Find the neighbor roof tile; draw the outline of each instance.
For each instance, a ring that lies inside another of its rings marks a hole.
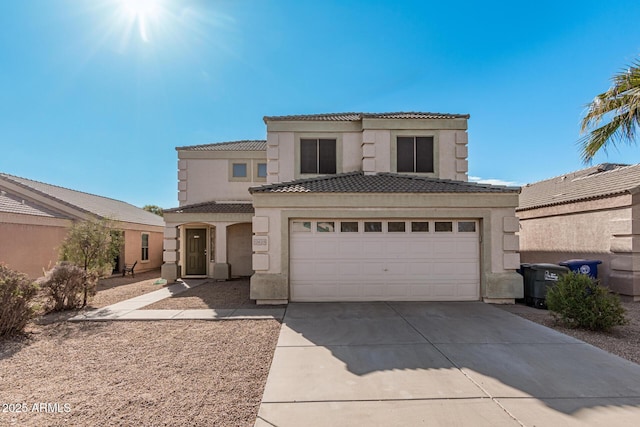
[[[524,210],[610,196],[625,193],[629,193],[640,188],[640,164],[630,165],[604,163],[602,164],[524,186],[521,193],[518,210]]]
[[[107,218],[119,221],[156,226],[164,226],[164,218],[122,201],[69,189],[7,174],[0,173],[0,181],[4,180],[28,191],[30,191],[78,210],[96,215],[103,218]]]

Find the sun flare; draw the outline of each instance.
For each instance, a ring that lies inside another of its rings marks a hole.
[[[120,11],[124,18],[132,25],[136,26],[141,39],[145,42],[150,42],[153,29],[152,27],[158,24],[161,18],[162,12],[161,0],[118,0],[120,7]]]

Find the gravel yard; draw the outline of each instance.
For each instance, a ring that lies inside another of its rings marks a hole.
[[[143,309],[190,309],[235,308],[244,307],[242,308],[256,307],[255,301],[249,299],[249,279],[239,279],[221,282],[210,281],[199,286],[142,308]]]
[[[277,320],[93,322],[70,323],[63,321],[77,311],[45,316],[30,324],[25,336],[0,342],[0,403],[15,412],[0,412],[0,425],[32,426],[85,425],[232,426],[250,426],[254,424],[279,333],[280,324]],[[505,305],[500,308],[582,340],[636,363],[640,363],[640,303],[624,302],[630,323],[607,334],[564,328],[556,324],[548,311],[519,305]],[[243,279],[224,282],[212,281],[146,307],[146,309],[193,309],[250,307],[256,304],[249,299],[249,281]],[[159,274],[154,271],[124,278],[115,276],[101,281],[90,307],[99,308],[159,289],[164,285],[155,284]],[[16,403],[28,412],[16,413]]]
[[[101,308],[121,301],[139,296],[162,288],[165,285],[154,283],[160,279],[160,270],[156,269],[151,271],[136,274],[135,278],[128,275],[124,277],[117,275],[99,281],[97,287],[97,293],[88,304],[89,308]]]
[[[537,309],[520,304],[512,305],[503,305],[499,307],[527,319],[543,325],[586,342],[609,352],[636,363],[640,365],[640,303],[628,302],[623,302],[627,318],[631,321],[627,325],[616,327],[610,332],[596,332],[567,328],[557,324],[549,311]]]
[[[29,325],[25,336],[0,342],[0,404],[7,404],[6,410],[16,411],[16,404],[24,405],[25,413],[0,412],[0,425],[32,426],[143,425],[170,426],[252,426],[255,420],[281,325],[277,320],[94,322],[71,323],[62,321],[77,312],[49,314]],[[97,308],[159,289],[161,285],[152,284],[158,279],[158,271],[125,278],[115,277],[101,281],[96,296],[89,306]]]

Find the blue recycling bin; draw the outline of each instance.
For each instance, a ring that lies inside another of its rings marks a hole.
[[[566,266],[572,271],[583,274],[587,275],[593,279],[597,279],[598,271],[598,265],[603,262],[599,260],[577,259],[573,259],[565,261],[559,263],[559,265]]]

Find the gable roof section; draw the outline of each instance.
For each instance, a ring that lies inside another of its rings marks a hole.
[[[366,175],[362,172],[353,172],[307,179],[302,179],[284,183],[267,185],[248,189],[252,193],[517,193],[519,188],[474,183],[422,177],[389,173],[379,173],[372,175]]]
[[[242,140],[240,141],[235,141],[198,145],[190,146],[176,147],[176,151],[266,151],[266,140]]]
[[[71,218],[63,214],[47,208],[31,201],[23,199],[17,195],[11,194],[4,191],[0,191],[0,212],[45,217],[52,218],[71,219]]]
[[[640,190],[640,164],[630,165],[604,163],[602,164],[524,186],[520,195],[518,211],[606,197],[626,193],[631,193]]]
[[[265,116],[263,119],[265,123],[268,121],[359,121],[363,119],[457,119],[462,118],[468,120],[470,116],[467,114],[455,114],[424,112],[400,112],[378,113],[367,113],[351,112],[349,113],[333,113],[323,114],[301,115],[271,116]]]
[[[165,210],[164,212],[175,213],[248,213],[253,214],[254,210],[253,206],[250,202],[244,203],[237,202],[232,203],[211,201],[209,202],[199,203]]]
[[[24,197],[28,198],[29,193],[34,194],[70,207],[81,212],[92,214],[103,218],[107,218],[119,221],[154,226],[164,226],[164,219],[159,216],[127,203],[117,200],[82,192],[6,174],[0,172],[0,184],[3,180],[17,186],[24,191]]]

